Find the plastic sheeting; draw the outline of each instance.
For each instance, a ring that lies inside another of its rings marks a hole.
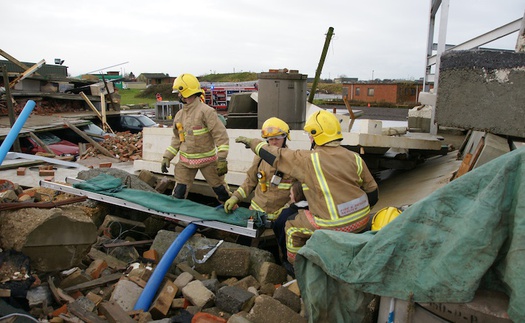
[[[176,199],[170,196],[158,193],[126,188],[122,183],[121,179],[103,173],[86,181],[74,184],[75,188],[106,195],[126,200],[158,211],[175,214],[189,216],[205,220],[213,220],[239,226],[246,227],[250,217],[253,217],[255,225],[259,226],[263,223],[260,219],[260,213],[239,207],[230,214],[225,213],[223,207],[215,208],[187,200]]]
[[[380,231],[355,234],[323,230],[316,231],[304,247],[299,250],[295,264],[296,275],[311,322],[360,322],[365,315],[365,308],[371,294],[421,302],[470,302],[478,288],[502,290],[510,297],[508,313],[512,321],[525,322],[525,316],[525,195],[525,147],[504,155],[456,179],[410,207],[392,222]]]

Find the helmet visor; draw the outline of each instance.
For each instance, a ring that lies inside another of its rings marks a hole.
[[[263,129],[262,128],[261,133],[263,138],[268,138],[272,137],[273,138],[277,137],[281,138],[285,138],[287,132],[282,129],[278,127],[267,127]]]

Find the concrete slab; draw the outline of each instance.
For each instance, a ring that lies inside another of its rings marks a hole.
[[[372,214],[385,207],[392,206],[400,206],[414,203],[422,199],[448,183],[453,174],[459,167],[461,160],[457,160],[455,151],[444,156],[440,156],[431,158],[421,165],[410,171],[400,171],[392,173],[387,179],[379,182],[379,200],[372,210]]]
[[[446,52],[441,58],[439,78],[439,91],[436,104],[436,119],[439,125],[478,130],[524,138],[525,132],[523,125],[525,118],[525,93],[523,89],[525,85],[525,53],[518,53],[494,51],[470,51],[454,51]]]
[[[473,168],[476,168],[510,151],[509,145],[506,139],[502,137],[488,133],[485,137],[484,145],[482,150],[480,154],[475,163]]]

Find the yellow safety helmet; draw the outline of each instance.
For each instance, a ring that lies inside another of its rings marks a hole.
[[[183,98],[187,98],[195,94],[202,94],[202,90],[200,86],[200,82],[198,80],[194,75],[185,73],[187,74],[182,74],[178,76],[175,80],[173,84],[173,89],[172,93],[180,93]]]
[[[310,134],[313,138],[316,145],[323,145],[329,142],[343,138],[342,133],[341,126],[338,120],[334,114],[324,110],[320,110],[312,114],[307,121],[303,129]]]
[[[379,230],[383,228],[392,221],[400,214],[402,213],[402,211],[396,207],[386,207],[376,212],[372,219],[371,230],[375,231]]]
[[[271,117],[264,122],[261,131],[261,136],[266,139],[271,138],[279,137],[280,138],[288,138],[290,141],[290,131],[289,127],[287,123],[280,119],[275,117]]]

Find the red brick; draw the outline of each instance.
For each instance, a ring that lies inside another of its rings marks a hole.
[[[17,176],[24,176],[26,172],[26,167],[19,167],[17,170]]]
[[[159,256],[157,251],[153,249],[149,249],[151,250],[148,250],[143,253],[143,257],[151,260],[155,262],[153,263],[158,263],[159,259]]]
[[[53,170],[39,170],[39,176],[53,176],[55,175],[55,171]]]
[[[99,164],[99,168],[110,168],[112,167],[112,163],[111,162],[107,162],[105,163],[101,163]]]

